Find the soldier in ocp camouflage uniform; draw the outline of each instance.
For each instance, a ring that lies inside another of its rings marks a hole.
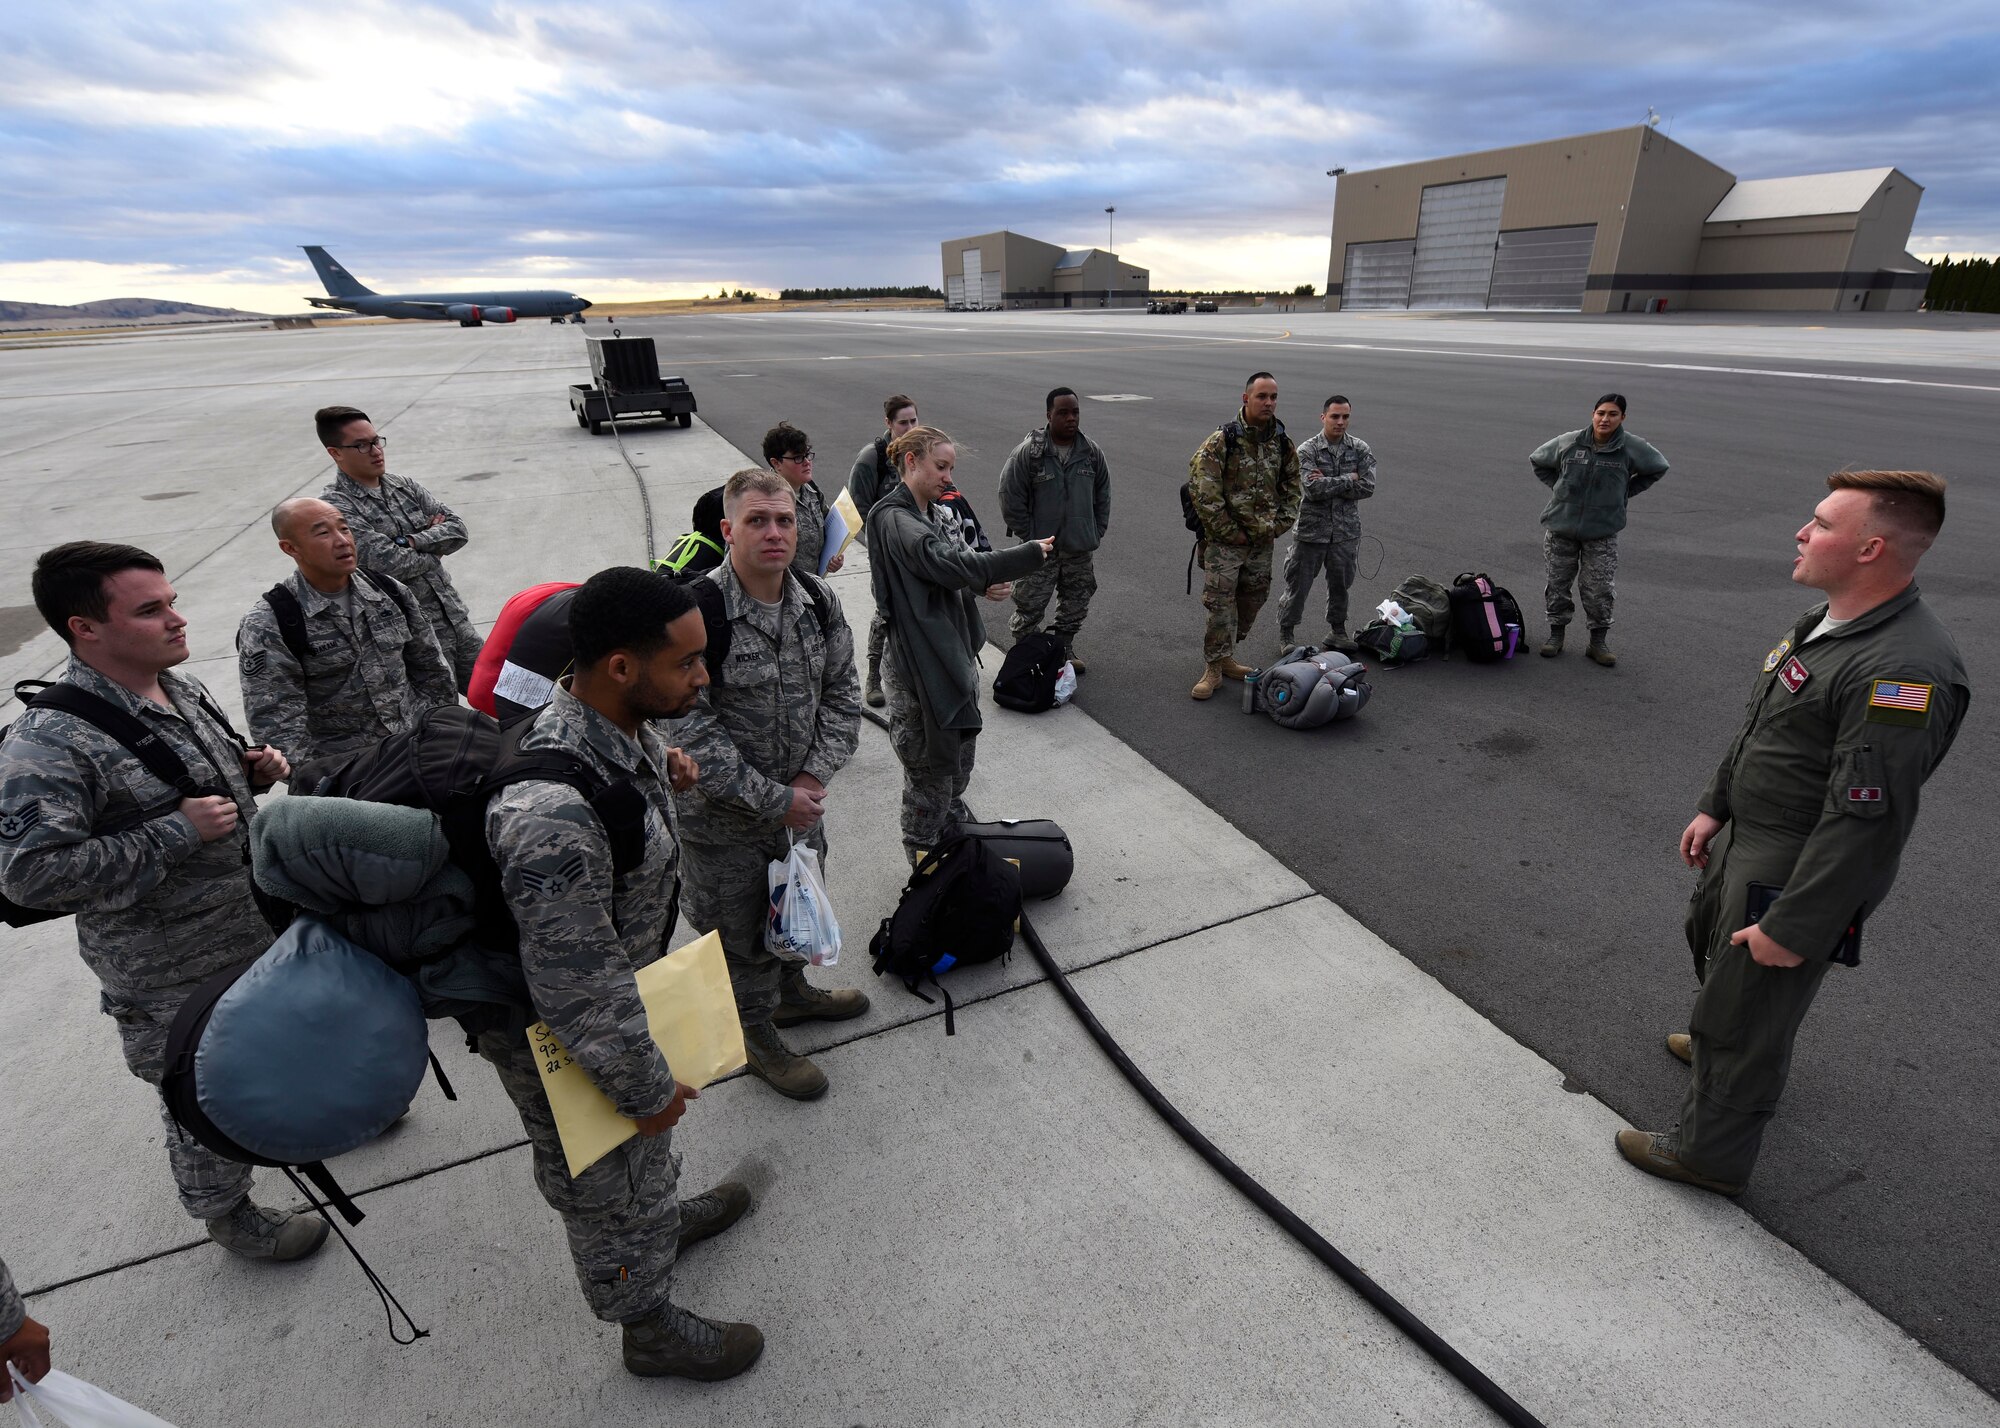
[[[182,761],[200,793],[189,797],[150,772],[126,746],[77,714],[34,708],[22,715],[0,745],[0,894],[29,909],[75,914],[79,952],[101,984],[100,1007],[116,1022],[129,1070],[153,1086],[162,1081],[167,1034],[183,1002],[206,978],[256,959],[273,938],[250,893],[247,827],[256,810],[254,795],[290,772],[282,752],[272,747],[248,755],[199,680],[172,669],[187,658],[186,621],[173,610],[174,591],[156,557],[130,546],[78,541],[43,553],[33,579],[36,606],[72,651],[62,680],[138,720]],[[161,1103],[164,1143],[182,1205],[221,1244],[244,1257],[292,1260],[316,1251],[328,1231],[323,1220],[262,1209],[250,1201],[251,1170],[207,1150],[181,1129]]]
[[[1670,468],[1658,451],[1623,427],[1627,404],[1624,396],[1610,392],[1596,402],[1590,426],[1552,438],[1531,454],[1531,468],[1552,494],[1542,514],[1548,581],[1545,595],[1550,634],[1540,652],[1544,658],[1561,654],[1567,625],[1575,608],[1568,591],[1577,581],[1591,635],[1586,657],[1603,667],[1615,666],[1617,657],[1608,649],[1608,630],[1612,620],[1618,532],[1626,525],[1628,500],[1658,482]]]
[[[886,452],[891,442],[919,425],[919,412],[913,399],[903,394],[894,394],[883,401],[885,430],[856,454],[846,488],[864,524],[874,503],[900,482],[900,474]],[[864,699],[872,707],[882,707],[885,700],[881,680],[885,633],[884,615],[879,608],[872,618],[868,638]]]
[[[682,755],[666,746],[649,721],[686,714],[704,681],[705,628],[690,595],[663,574],[623,567],[600,572],[576,591],[570,614],[576,669],[568,688],[558,687],[519,747],[571,754],[608,782],[630,782],[647,802],[643,858],[623,875],[615,871],[605,829],[583,793],[565,784],[527,780],[495,794],[486,812],[486,835],[520,934],[520,957],[536,1012],[590,1079],[641,1132],[574,1177],[570,1173],[531,1045],[501,1031],[480,1035],[477,1049],[495,1066],[531,1140],[536,1184],[562,1218],[582,1291],[597,1317],[622,1324],[624,1363],[633,1373],[715,1379],[743,1371],[760,1353],[763,1339],[751,1325],[714,1323],[670,1303],[671,1271],[680,1249],[733,1223],[750,1205],[749,1191],[731,1182],[685,1202],[676,1201],[679,1165],[669,1135],[692,1093],[676,1081],[650,1031],[633,973],[664,955],[671,930],[678,860],[670,787],[691,782],[695,772]]]
[[[302,615],[307,652],[303,666],[284,638],[278,614],[268,599],[261,597],[241,622],[236,640],[245,709],[253,739],[283,748],[296,763],[357,750],[407,728],[428,708],[457,703],[454,676],[413,597],[391,576],[356,573],[356,550],[345,518],[330,504],[310,497],[281,503],[271,518],[281,547],[299,567],[283,583]]]
[[[1190,461],[1190,495],[1203,528],[1204,674],[1190,692],[1195,699],[1209,699],[1224,678],[1241,679],[1251,668],[1234,659],[1235,644],[1249,632],[1270,591],[1273,541],[1292,526],[1298,513],[1301,486],[1299,454],[1276,415],[1278,386],[1271,374],[1259,371],[1248,378],[1239,415],[1207,438]]]
[[[469,539],[465,522],[416,481],[386,472],[386,438],[377,434],[366,415],[353,407],[328,407],[318,411],[314,420],[322,442],[337,468],[336,478],[320,495],[344,514],[356,542],[360,568],[398,578],[416,596],[453,671],[459,692],[467,689],[482,643],[465,604],[444,567],[442,558],[463,548]]]
[[[1327,633],[1318,643],[1348,649],[1348,593],[1355,578],[1361,527],[1356,503],[1373,495],[1376,483],[1376,460],[1367,444],[1347,432],[1352,407],[1347,398],[1336,394],[1323,402],[1321,430],[1298,447],[1303,490],[1294,535],[1283,569],[1285,592],[1279,615],[1280,651],[1291,646],[1308,595],[1322,568],[1327,572]]]
[[[1008,533],[1027,538],[1055,537],[1055,556],[1014,583],[1015,612],[1009,623],[1013,642],[1039,627],[1053,594],[1058,608],[1050,628],[1061,640],[1078,675],[1086,670],[1073,648],[1097,586],[1092,557],[1109,528],[1110,500],[1108,464],[1096,443],[1080,432],[1080,402],[1074,390],[1062,386],[1048,393],[1045,403],[1047,423],[1017,446],[1004,464],[1000,480],[1000,504]]]
[[[731,632],[726,660],[678,730],[685,752],[701,766],[699,785],[677,796],[686,864],[685,906],[693,928],[721,932],[753,1073],[793,1099],[812,1099],[826,1091],[827,1077],[808,1059],[790,1052],[776,1028],[809,1020],[840,1020],[861,1015],[870,1003],[860,991],[819,989],[807,981],[803,964],[782,960],[764,945],[770,906],[767,867],[787,857],[793,840],[805,842],[825,860],[824,801],[829,780],[851,759],[858,741],[860,697],[851,633],[832,591],[815,576],[799,573],[791,557],[797,527],[791,494],[783,480],[767,472],[739,472],[724,488],[729,559],[704,578],[718,587]]]

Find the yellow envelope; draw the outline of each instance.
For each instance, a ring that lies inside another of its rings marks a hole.
[[[837,512],[844,527],[838,547],[834,552],[835,556],[841,554],[863,528],[864,522],[851,495],[844,486],[830,508],[830,518]]]
[[[712,932],[637,971],[635,978],[653,1037],[677,1080],[698,1090],[747,1064],[742,1033],[719,934]],[[571,1176],[577,1175],[638,1132],[634,1122],[622,1116],[544,1023],[536,1023],[527,1032],[553,1112]]]

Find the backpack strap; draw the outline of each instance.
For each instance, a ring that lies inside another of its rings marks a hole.
[[[310,648],[302,607],[297,598],[285,584],[281,583],[268,590],[262,597],[275,616],[282,641],[303,671]]]
[[[698,576],[686,584],[702,614],[708,637],[705,660],[711,684],[719,687],[723,682],[722,672],[730,651],[733,635],[722,591],[714,581]]]
[[[525,781],[545,781],[567,785],[585,798],[605,831],[615,874],[627,874],[644,859],[646,800],[632,781],[623,779],[607,783],[576,756],[556,750],[520,750],[520,739],[533,727],[534,721],[525,719],[505,729],[503,752],[482,786],[485,795]]]
[[[794,571],[793,575],[807,592],[811,600],[822,637],[826,637],[830,631],[833,609],[833,599],[830,589],[821,577]]]
[[[134,716],[106,700],[75,685],[61,682],[22,681],[15,686],[15,696],[28,708],[51,709],[78,717],[119,742],[154,776],[176,790],[182,798],[200,797],[201,792],[184,761],[161,737]],[[204,697],[200,703],[228,729],[228,724]],[[40,686],[36,693],[23,693]]]

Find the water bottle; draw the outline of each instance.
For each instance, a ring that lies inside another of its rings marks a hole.
[[[1257,686],[1262,671],[1253,669],[1243,677],[1244,688],[1242,708],[1246,714],[1257,712],[1256,705]]]

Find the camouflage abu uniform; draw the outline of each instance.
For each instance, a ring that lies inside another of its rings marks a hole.
[[[1238,641],[1248,633],[1270,592],[1274,540],[1293,526],[1300,504],[1301,485],[1299,453],[1277,418],[1260,431],[1240,409],[1236,418],[1209,436],[1190,460],[1191,496],[1203,527],[1204,608],[1208,611],[1203,640],[1205,663],[1218,665],[1230,659]]]
[[[720,931],[742,1022],[747,1027],[771,1020],[785,981],[803,976],[803,964],[783,961],[764,947],[769,902],[767,865],[785,859],[795,835],[783,825],[791,803],[790,780],[805,772],[827,785],[852,756],[859,740],[860,694],[851,631],[829,591],[830,618],[823,634],[813,599],[795,573],[785,581],[777,611],[748,596],[729,561],[703,577],[720,587],[731,632],[729,656],[676,731],[684,749],[701,766],[698,785],[675,796],[685,862],[685,909],[693,929]],[[802,839],[826,858],[825,820]]]
[[[486,814],[486,837],[501,871],[503,891],[520,929],[520,955],[536,1012],[622,1115],[635,1120],[664,1111],[675,1093],[675,1080],[651,1034],[633,974],[665,952],[678,862],[664,743],[650,725],[634,740],[560,686],[521,743],[524,750],[555,749],[577,756],[605,780],[631,780],[648,802],[644,858],[630,873],[615,876],[604,828],[580,792],[559,783],[525,781],[494,795]],[[669,1133],[629,1140],[574,1178],[570,1176],[531,1046],[523,1039],[491,1031],[479,1037],[479,1052],[495,1066],[532,1143],[535,1179],[546,1200],[562,1217],[583,1295],[599,1319],[628,1323],[666,1306],[679,1235],[678,1164]]]
[[[1297,448],[1303,486],[1294,537],[1283,567],[1285,591],[1278,618],[1281,640],[1289,640],[1302,616],[1307,597],[1322,568],[1327,569],[1327,632],[1343,636],[1347,633],[1348,595],[1356,574],[1361,527],[1356,503],[1372,495],[1376,485],[1376,460],[1366,442],[1347,434],[1338,442],[1329,442],[1323,431],[1315,433]]]
[[[0,1342],[10,1339],[21,1329],[26,1317],[24,1304],[4,1260],[0,1260]]]
[[[1589,427],[1555,436],[1530,455],[1531,466],[1537,478],[1552,491],[1541,518],[1547,567],[1546,612],[1552,628],[1567,625],[1576,608],[1569,593],[1572,583],[1578,584],[1588,626],[1594,630],[1608,629],[1612,622],[1618,532],[1626,525],[1628,500],[1662,479],[1670,467],[1656,449],[1620,426],[1610,441],[1598,447]]]
[[[121,743],[76,716],[52,710],[28,710],[0,746],[0,892],[27,907],[75,913],[79,952],[101,984],[100,1008],[116,1021],[127,1065],[134,1075],[157,1087],[163,1075],[166,1035],[183,1001],[207,978],[260,956],[273,937],[252,899],[247,874],[249,824],[256,811],[253,792],[226,726],[200,706],[207,692],[197,679],[168,670],[159,675],[172,711],[132,693],[72,655],[62,680],[108,701],[146,724],[183,761],[197,785],[230,794],[241,818],[235,835],[203,844],[190,820],[176,810],[182,795],[153,776]],[[209,1152],[180,1130],[161,1104],[165,1146],[182,1205],[197,1220],[223,1216],[251,1191],[251,1169]]]
[[[447,660],[451,663],[460,692],[467,687],[482,644],[464,602],[443,566],[442,557],[464,547],[469,539],[465,522],[416,481],[385,472],[377,490],[371,490],[341,472],[320,496],[341,511],[351,529],[361,567],[397,578],[415,595]]]
[[[1008,457],[1001,474],[999,498],[1007,532],[1027,539],[1056,538],[1055,554],[1040,567],[1014,582],[1010,635],[1015,642],[1040,627],[1052,595],[1058,607],[1050,628],[1071,652],[1097,586],[1092,557],[1108,530],[1110,515],[1109,467],[1099,446],[1079,431],[1066,457],[1057,452],[1045,426],[1027,436]]]
[[[805,576],[817,576],[825,544],[828,501],[814,481],[810,479],[794,489],[796,512],[797,546],[791,569]]]
[[[309,652],[303,669],[281,635],[277,617],[269,602],[260,598],[240,624],[236,641],[244,704],[252,739],[278,746],[296,766],[314,758],[351,752],[406,729],[426,708],[457,703],[455,677],[414,599],[392,576],[355,573],[348,582],[351,610],[340,598],[318,591],[296,570],[284,583],[301,607]]]

